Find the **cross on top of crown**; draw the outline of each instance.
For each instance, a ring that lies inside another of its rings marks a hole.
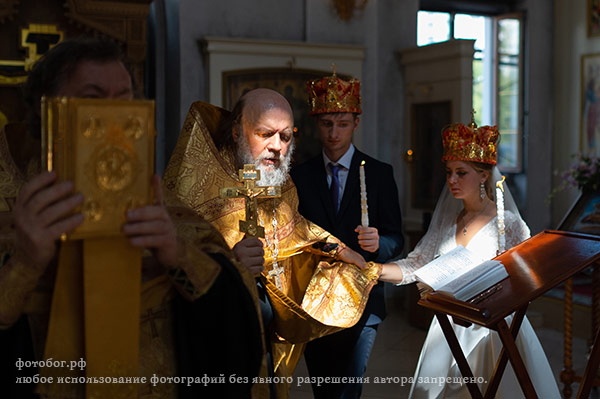
[[[477,128],[477,124],[475,122],[475,118],[474,116],[476,112],[474,109],[472,109],[471,114],[471,120],[470,127],[474,129]]]

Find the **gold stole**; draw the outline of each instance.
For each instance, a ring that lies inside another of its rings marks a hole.
[[[52,396],[82,396],[83,382],[93,382],[86,384],[86,398],[137,398],[137,384],[124,384],[125,377],[138,377],[140,296],[141,276],[141,250],[130,245],[126,238],[118,237],[65,241],[61,246],[45,350],[43,360],[52,361],[53,367],[42,367],[42,376],[53,377],[53,383],[40,385],[40,392]],[[93,377],[113,378],[116,383],[94,383]],[[61,384],[57,377],[65,378]]]
[[[43,378],[38,388],[41,393],[54,397],[81,397],[85,385],[85,398],[138,398],[138,384],[134,382],[138,376],[141,273],[141,250],[130,245],[127,238],[120,233],[127,209],[144,205],[151,201],[150,177],[153,169],[154,139],[154,103],[149,101],[94,100],[60,98],[43,101],[43,142],[46,146],[43,152],[48,170],[55,170],[61,180],[73,180],[76,191],[84,192],[84,203],[81,210],[85,217],[84,222],[61,243],[44,357],[47,367],[41,368],[41,376],[54,379],[50,384]]]

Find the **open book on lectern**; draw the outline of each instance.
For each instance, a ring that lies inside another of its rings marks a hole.
[[[460,245],[451,251],[435,259],[419,269],[414,273],[418,281],[423,283],[436,292],[451,296],[462,301],[468,300],[483,292],[509,276],[503,264],[499,261],[489,260],[482,262],[474,253]]]

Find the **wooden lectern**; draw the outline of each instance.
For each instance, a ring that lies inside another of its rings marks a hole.
[[[420,299],[419,304],[433,310],[439,322],[462,375],[470,380],[474,381],[472,372],[446,315],[452,316],[459,322],[474,323],[497,331],[503,344],[503,348],[497,361],[495,370],[484,396],[475,382],[466,382],[472,398],[494,398],[507,363],[510,361],[526,398],[537,398],[535,390],[515,343],[516,338],[529,303],[544,293],[596,261],[600,259],[600,237],[570,232],[546,230],[510,249],[495,258],[503,263],[510,276],[487,291],[489,295],[480,295],[476,301],[464,302],[433,292]],[[505,318],[515,312],[510,328],[506,323]]]

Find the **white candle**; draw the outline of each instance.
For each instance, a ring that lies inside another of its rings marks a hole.
[[[499,180],[496,184],[496,196],[497,216],[498,238],[498,254],[504,252],[505,248],[505,230],[504,209],[503,186],[504,176],[502,176],[502,180]]]
[[[360,179],[361,201],[361,223],[363,227],[368,227],[369,223],[368,212],[367,197],[366,188],[365,173],[364,168],[365,162],[364,159],[361,163],[359,170]]]

